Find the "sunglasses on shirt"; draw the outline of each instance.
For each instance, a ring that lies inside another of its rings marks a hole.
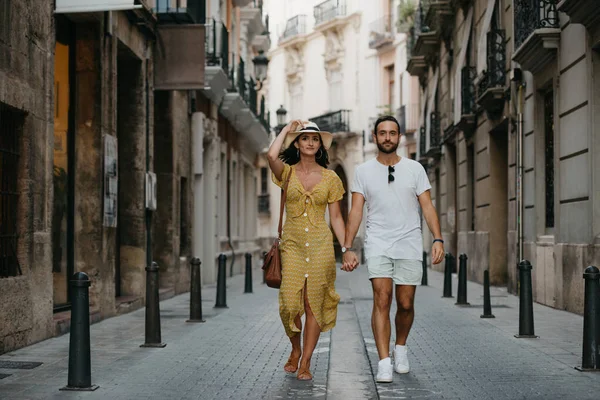
[[[395,179],[393,175],[392,175],[395,171],[395,170],[394,166],[388,166],[388,184],[394,181]]]

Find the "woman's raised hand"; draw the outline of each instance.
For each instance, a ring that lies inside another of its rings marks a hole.
[[[303,128],[305,123],[301,120],[292,120],[282,129],[281,133],[285,136],[288,132],[292,131],[292,132],[297,130],[299,128],[297,127]]]

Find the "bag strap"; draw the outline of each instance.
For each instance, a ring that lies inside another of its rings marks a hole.
[[[282,233],[282,222],[284,209],[287,196],[287,190],[292,172],[290,169],[290,173],[289,173],[283,188],[280,204],[280,212],[278,228],[278,238],[281,239]]]

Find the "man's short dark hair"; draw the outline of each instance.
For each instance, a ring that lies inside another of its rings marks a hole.
[[[387,121],[391,121],[397,124],[398,130],[399,135],[400,133],[400,127],[399,123],[395,117],[390,115],[385,115],[380,117],[376,120],[374,129],[373,133],[376,135],[377,133],[378,125],[383,122]]]

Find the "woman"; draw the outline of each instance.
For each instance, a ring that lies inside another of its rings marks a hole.
[[[332,233],[325,219],[325,212],[328,205],[331,224],[339,243],[344,243],[345,227],[339,204],[345,192],[341,181],[335,172],[326,169],[329,162],[327,153],[333,138],[330,133],[319,131],[318,126],[311,122],[293,121],[284,128],[270,147],[267,155],[274,182],[282,188],[288,182],[286,205],[286,218],[280,247],[282,264],[282,282],[279,294],[280,316],[286,332],[292,344],[292,352],[283,370],[292,373],[298,371],[297,378],[301,380],[311,380],[310,361],[321,332],[327,331],[335,327],[339,297],[335,290],[336,268]],[[301,347],[302,317],[306,313],[303,345]]]

